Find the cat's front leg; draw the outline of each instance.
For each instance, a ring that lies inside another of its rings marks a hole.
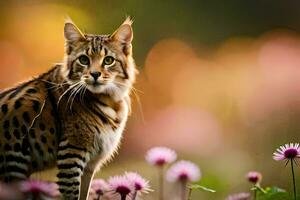
[[[57,174],[59,190],[62,196],[62,200],[78,200],[80,193],[81,177],[83,173],[83,169],[84,169],[88,160],[88,153],[85,148],[79,146],[73,145],[67,142],[61,142],[59,146],[57,158],[58,174]]]
[[[102,164],[101,159],[100,153],[98,153],[98,156],[92,156],[92,157],[85,167],[83,173],[81,177],[81,183],[80,196],[80,200],[87,200],[88,198],[89,193],[92,179],[93,179],[94,175],[99,169]]]
[[[91,182],[93,178],[95,170],[94,171],[94,167],[90,166],[89,167],[89,163],[84,170],[82,175],[81,178],[80,196],[80,200],[87,200],[88,198]]]

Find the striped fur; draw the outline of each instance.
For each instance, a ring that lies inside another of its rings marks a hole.
[[[0,93],[0,179],[8,182],[25,179],[33,172],[56,166],[58,168],[57,181],[63,199],[75,199],[86,200],[89,190],[90,182],[94,174],[101,166],[105,162],[111,158],[118,148],[130,109],[130,91],[135,78],[136,68],[132,57],[131,46],[132,36],[131,21],[127,19],[112,35],[98,35],[84,34],[71,22],[65,22],[65,36],[66,42],[64,63],[55,66],[47,72],[14,88],[6,90]],[[83,54],[85,58],[80,58]]]

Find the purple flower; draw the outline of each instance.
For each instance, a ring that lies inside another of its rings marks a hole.
[[[135,190],[138,191],[148,193],[150,191],[151,191],[149,184],[149,181],[144,179],[145,178],[143,178],[138,174],[134,172],[127,172],[126,171],[125,176],[129,182],[133,185]]]
[[[225,199],[227,200],[250,200],[250,194],[248,193],[237,193],[239,194],[234,194],[230,195]]]
[[[177,157],[176,152],[168,148],[164,147],[153,147],[155,148],[151,148],[146,154],[146,158],[145,156],[147,162],[153,165],[160,166],[164,166],[164,165],[175,161]]]
[[[99,199],[99,197],[103,196],[105,192],[107,192],[109,189],[109,185],[102,179],[96,179],[92,181],[91,186],[90,192],[90,196],[92,196],[92,199]]]
[[[173,182],[178,181],[182,182],[191,181],[196,181],[200,179],[201,175],[201,173],[199,167],[195,164],[189,161],[181,160],[172,165],[168,171],[167,172],[166,177],[168,181]]]
[[[255,184],[260,183],[261,179],[262,181],[262,177],[261,173],[255,171],[251,171],[247,173],[246,177],[248,181]]]
[[[110,190],[114,192],[114,193],[118,193],[121,197],[121,200],[125,200],[127,195],[128,195],[134,190],[134,186],[132,184],[127,178],[128,177],[122,176],[114,176],[109,178],[108,182]]]
[[[44,182],[46,181],[32,180],[29,180],[21,182],[20,186],[20,190],[25,194],[28,196],[33,196],[42,198],[43,197],[55,197],[59,196],[58,185],[54,183]]]
[[[291,143],[290,144],[286,144],[279,147],[273,154],[273,159],[277,161],[284,160],[286,161],[286,166],[291,160],[290,164],[291,164],[292,177],[294,193],[294,200],[296,200],[297,199],[296,182],[294,170],[294,161],[297,165],[299,163],[297,162],[300,157],[300,150],[299,143],[294,143],[296,144]]]
[[[177,157],[176,152],[168,148],[164,147],[153,147],[155,148],[151,148],[146,154],[145,158],[147,162],[151,164],[151,165],[158,166],[159,177],[159,181],[158,185],[159,185],[158,195],[159,195],[158,199],[164,199],[164,167],[165,165],[175,161]]]
[[[286,160],[288,162],[289,160],[293,160],[299,158],[300,158],[300,152],[299,143],[294,143],[296,144],[291,143],[290,144],[286,144],[279,147],[273,154],[273,159],[277,161],[284,160]]]

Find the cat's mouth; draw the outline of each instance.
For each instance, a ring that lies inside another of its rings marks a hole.
[[[95,80],[90,78],[85,78],[87,79],[83,79],[83,82],[85,82],[85,85],[87,89],[93,93],[101,93],[105,91],[109,85],[110,84],[110,80],[105,80],[99,79]]]
[[[90,92],[95,93],[101,93],[104,89],[103,85],[98,83],[94,83],[96,84],[87,84],[86,87]]]
[[[88,86],[97,87],[105,85],[107,83],[102,82],[98,80],[94,80],[86,79],[85,82]]]
[[[92,86],[96,87],[98,86],[105,85],[103,83],[96,81],[95,80],[92,84]]]
[[[105,90],[107,83],[102,82],[98,81],[86,81],[86,88],[93,93],[101,93]]]

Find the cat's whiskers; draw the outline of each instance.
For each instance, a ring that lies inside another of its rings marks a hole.
[[[70,85],[70,87],[62,93],[62,94],[59,98],[57,102],[57,106],[59,106],[59,104],[62,99],[62,97],[75,87],[81,83],[82,82],[77,82],[72,85]]]
[[[58,83],[52,82],[48,80],[42,79],[38,79],[42,81],[53,85],[62,86],[69,83],[66,82]]]
[[[84,87],[80,94],[80,101],[83,106],[84,104],[84,96],[87,89],[86,85],[84,83],[83,85]]]
[[[84,85],[82,82],[76,90],[75,88],[75,95],[74,93],[73,98],[70,105],[70,109],[72,109],[72,106],[77,94],[80,93],[81,89],[85,86]]]
[[[38,79],[41,81],[54,85],[59,85],[59,83],[52,82],[44,79]]]
[[[116,83],[117,85],[126,86],[124,87],[129,87],[127,84],[121,82],[115,81],[113,82]],[[137,89],[133,86],[130,86],[130,87],[131,90],[136,92],[143,93],[143,92]]]
[[[48,88],[49,89],[54,91],[58,91],[57,90],[62,88],[64,86],[62,85],[55,85]]]
[[[137,89],[133,86],[131,86],[131,90],[134,95],[135,98],[138,104],[139,110],[142,118],[143,124],[145,120],[144,121],[144,116],[141,102],[140,98],[138,94],[138,92],[143,93],[143,92]],[[123,86],[127,86],[128,87],[126,84],[116,81],[113,82],[116,83],[118,86],[118,84]]]
[[[71,94],[68,99],[67,106],[69,102],[69,100],[71,100],[70,103],[71,101],[70,105],[70,109],[72,112],[72,106],[77,94],[79,93],[82,88],[84,84],[83,80],[82,82],[81,80],[80,83],[77,87],[73,88],[73,90]]]
[[[52,82],[47,80],[41,79],[38,80],[42,81],[46,83],[52,84],[54,86],[48,87],[47,86],[48,89],[56,91],[61,88],[65,85],[66,85],[70,84],[66,82],[58,83]]]
[[[138,91],[140,93],[144,93],[134,87],[132,85],[130,89],[132,91],[135,97],[139,104],[140,100],[140,99],[138,95]],[[120,85],[128,87],[126,84],[116,81],[113,81],[118,85]]]
[[[80,84],[75,87],[73,88],[72,89],[69,96],[67,101],[65,110],[66,110],[68,106],[70,101],[72,98],[72,97],[76,92],[76,91],[80,86]],[[71,112],[72,110],[70,105],[70,107]]]

